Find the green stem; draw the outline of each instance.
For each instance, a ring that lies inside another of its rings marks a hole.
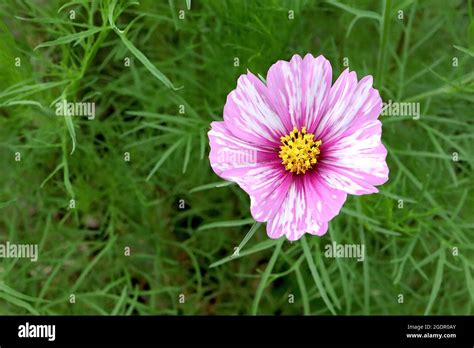
[[[286,238],[281,238],[277,244],[272,255],[270,260],[263,274],[259,284],[257,290],[252,306],[251,315],[257,315],[258,307],[260,300],[264,290],[267,285],[268,279],[275,264],[281,249],[283,243]]]
[[[381,29],[382,31],[380,47],[378,57],[377,70],[377,74],[378,86],[380,90],[383,85],[386,62],[388,38],[388,36],[390,29],[390,16],[392,0],[385,0],[383,19],[381,25]]]

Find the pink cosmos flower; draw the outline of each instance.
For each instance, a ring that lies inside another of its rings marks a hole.
[[[268,71],[266,84],[250,72],[239,77],[236,89],[229,93],[224,109],[224,121],[212,123],[209,133],[210,147],[210,163],[215,173],[224,179],[235,182],[249,194],[251,202],[251,214],[256,221],[267,222],[267,234],[272,238],[278,238],[284,235],[290,240],[296,240],[306,233],[320,236],[326,233],[329,221],[338,214],[348,194],[360,195],[378,192],[376,186],[388,181],[388,168],[385,160],[387,152],[381,141],[381,122],[377,119],[381,112],[382,102],[378,91],[372,87],[372,76],[367,76],[358,81],[355,73],[346,69],[332,86],[332,69],[329,61],[322,56],[315,58],[309,53],[303,59],[298,55],[294,55],[290,62],[278,60]]]

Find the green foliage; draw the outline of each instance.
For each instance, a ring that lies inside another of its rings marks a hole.
[[[22,259],[0,259],[0,314],[352,314],[474,314],[473,156],[474,26],[471,1],[365,1],[215,0],[69,1],[6,0],[0,3],[0,162],[2,182],[0,188],[0,243],[39,243],[39,262]],[[375,195],[349,197],[340,215],[330,222],[329,233],[320,238],[308,236],[295,243],[267,238],[264,225],[252,223],[247,195],[236,185],[223,182],[209,168],[207,134],[211,120],[222,120],[223,106],[239,75],[249,70],[264,77],[273,62],[307,52],[324,55],[332,62],[334,79],[344,68],[345,57],[360,78],[371,73],[384,100],[420,102],[421,118],[383,116],[383,141],[389,152],[390,181]],[[96,119],[55,115],[55,103],[61,100],[96,103]],[[365,244],[366,261],[324,257],[325,245],[332,243]],[[21,67],[14,66],[16,57],[21,57]],[[185,294],[185,303],[179,303],[179,294]],[[70,304],[70,295],[74,294],[77,302]],[[15,153],[21,153],[21,161],[15,161]],[[75,199],[75,208],[70,210],[70,200]],[[401,293],[405,302],[397,302]]]

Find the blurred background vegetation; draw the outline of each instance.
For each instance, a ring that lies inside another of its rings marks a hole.
[[[0,243],[39,243],[39,261],[34,263],[24,259],[0,259],[0,314],[466,314],[474,314],[473,154],[474,24],[471,1],[401,1],[201,0],[83,1],[5,0],[0,3]],[[211,120],[221,120],[227,94],[235,87],[238,76],[248,70],[265,77],[269,66],[279,59],[289,60],[294,53],[324,55],[333,65],[333,80],[348,64],[360,77],[371,74],[384,100],[420,102],[422,117],[383,117],[383,141],[389,152],[390,181],[375,195],[349,197],[340,215],[332,221],[327,235],[284,244],[280,250],[266,235],[264,226],[252,222],[247,195],[235,185],[224,184],[209,168],[207,134]],[[332,242],[366,244],[366,261],[324,258],[324,246]],[[55,116],[54,103],[64,97],[71,102],[95,102],[96,118]],[[240,244],[239,257],[229,257]],[[75,201],[75,209],[69,209],[71,199]]]

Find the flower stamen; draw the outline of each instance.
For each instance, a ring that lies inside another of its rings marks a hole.
[[[321,140],[314,141],[314,134],[307,132],[304,126],[299,132],[295,126],[289,135],[283,136],[280,139],[282,144],[280,148],[279,156],[282,160],[282,164],[284,165],[286,170],[290,171],[297,174],[305,174],[308,170],[312,169],[317,162],[318,156],[320,153],[319,145],[323,144]]]

